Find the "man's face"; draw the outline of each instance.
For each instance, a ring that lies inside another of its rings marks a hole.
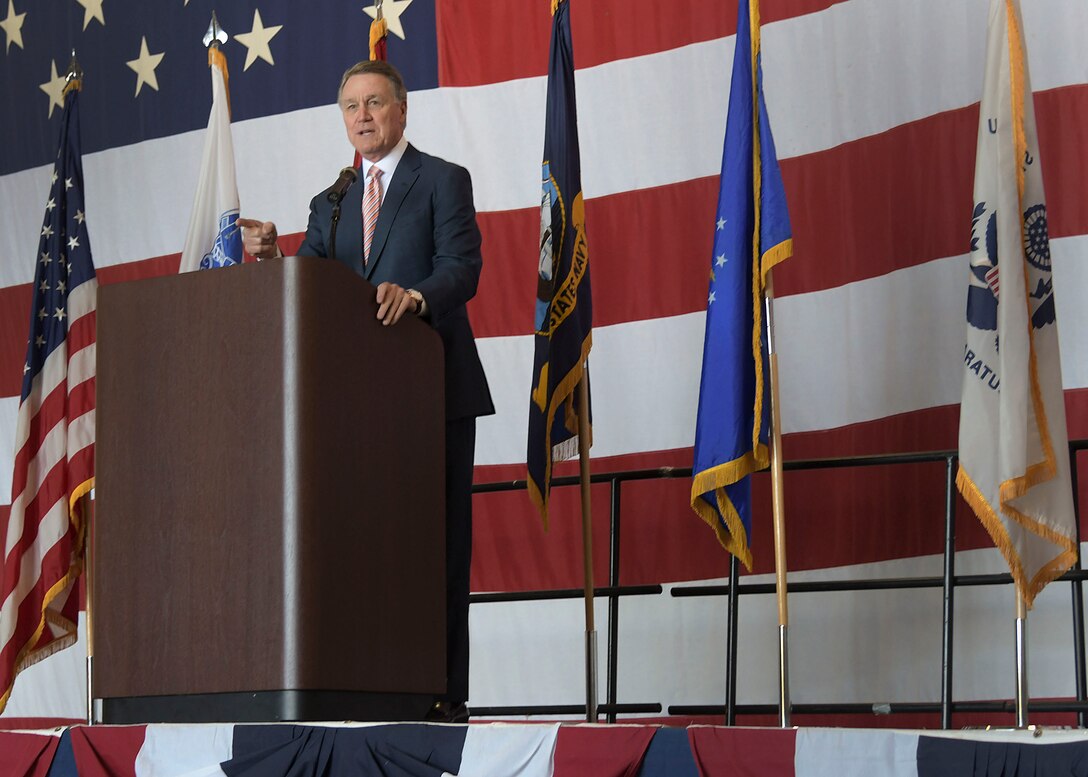
[[[376,162],[388,154],[402,138],[406,123],[407,103],[395,100],[392,83],[384,76],[372,73],[364,73],[351,76],[344,85],[340,98],[340,105],[349,141],[362,157],[372,162]]]

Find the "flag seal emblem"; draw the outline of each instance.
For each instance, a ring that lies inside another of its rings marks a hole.
[[[999,295],[999,279],[996,211],[988,210],[985,202],[978,202],[974,209],[972,223],[971,248],[971,276],[968,290],[967,319],[970,326],[980,330],[995,331],[997,327],[997,315]],[[984,251],[979,251],[979,241],[984,237]],[[984,224],[984,235],[980,236],[978,232],[980,224]]]
[[[217,235],[214,240],[210,252],[204,255],[200,263],[200,269],[218,268],[240,264],[235,257],[242,256],[242,247],[240,231],[236,224],[239,214],[238,208],[227,211],[220,215]]]
[[[557,241],[553,235],[553,225],[558,224],[561,230],[565,229],[566,222],[562,195],[551,173],[549,162],[545,161],[542,166],[541,231],[539,266],[539,276],[534,325],[537,332],[542,332],[545,322],[548,318],[553,294],[555,272],[558,266],[559,256],[554,246],[563,246],[563,233],[559,235]]]
[[[1048,272],[1051,270],[1051,262],[1048,232],[1048,222],[1045,204],[1037,204],[1028,209],[1024,216],[1024,242],[1028,261],[1037,269]]]

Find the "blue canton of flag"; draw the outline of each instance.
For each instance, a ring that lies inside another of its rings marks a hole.
[[[88,154],[206,128],[209,94],[196,86],[207,82],[208,56],[201,43],[213,10],[232,40],[224,47],[237,86],[231,93],[232,120],[238,122],[331,104],[336,99],[335,87],[346,67],[367,56],[365,1],[355,6],[338,3],[300,3],[293,0],[262,0],[257,6],[250,2],[111,0],[105,3],[88,3],[97,13],[72,1],[57,8],[13,0],[18,11],[27,14],[20,44],[10,44],[0,75],[0,104],[20,110],[18,131],[9,132],[0,146],[0,175],[53,162],[55,136],[46,123],[60,111],[59,90],[68,53],[75,47],[89,72],[105,74],[81,97],[84,107],[82,147]],[[418,1],[399,12],[400,25],[411,30],[407,40],[390,35],[388,54],[414,92],[439,87],[435,2]],[[391,3],[386,3],[386,18],[392,18]]]
[[[577,390],[580,380],[589,380],[585,363],[591,347],[592,314],[588,252],[585,231],[585,211],[580,176],[580,165],[573,57],[568,3],[562,0],[554,7],[547,93],[547,106],[542,178],[540,255],[535,316],[535,352],[529,415],[527,464],[529,493],[547,527],[552,459],[563,460],[578,454],[578,421],[580,412],[591,414],[591,407],[581,408]]]
[[[713,528],[723,546],[751,569],[751,494],[749,474],[769,465],[770,389],[766,336],[763,318],[766,276],[774,265],[792,255],[792,240],[784,191],[762,90],[758,0],[740,2],[710,278],[695,444],[691,503],[695,512]]]
[[[17,671],[75,642],[79,603],[74,584],[83,567],[84,524],[80,501],[94,485],[95,321],[97,283],[85,221],[78,107],[78,78],[67,85],[60,141],[37,255],[29,338],[17,421],[12,496],[0,582],[0,712],[7,703]]]

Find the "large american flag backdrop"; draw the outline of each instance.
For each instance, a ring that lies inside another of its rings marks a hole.
[[[794,229],[795,259],[774,273],[785,458],[954,448],[957,437],[975,149],[988,0],[763,0],[764,83]],[[587,230],[594,264],[594,470],[691,464],[710,252],[737,13],[735,0],[571,0]],[[50,109],[49,84],[75,47],[86,73],[82,107],[86,213],[101,284],[175,272],[188,221],[211,97],[201,38],[211,17],[211,0],[54,0],[48,4],[12,0],[1,26],[6,37],[0,75],[6,129],[0,152],[0,440],[14,440],[34,262],[60,111]],[[499,412],[478,425],[477,482],[523,478],[539,229],[539,194],[550,17],[548,0],[386,0],[390,61],[402,68],[410,86],[408,136],[419,147],[470,169],[484,238],[485,270],[470,311]],[[369,22],[360,2],[235,1],[215,9],[232,39],[227,45],[241,215],[277,221],[288,250],[300,241],[310,196],[329,184],[351,155],[334,102],[339,73],[366,53]],[[1048,202],[1071,438],[1088,437],[1088,315],[1078,301],[1088,296],[1088,47],[1088,6],[1081,0],[1023,0]],[[790,473],[785,484],[791,579],[940,573],[945,467],[932,465]],[[939,591],[796,595],[791,602],[793,701],[934,701],[940,693],[941,604]],[[580,601],[474,605],[471,705],[579,702],[583,693]],[[723,698],[724,601],[663,596],[625,599],[620,609],[619,700],[719,704]],[[553,492],[551,531],[544,535],[525,492],[477,497],[474,591],[579,586],[582,575],[575,488]],[[621,583],[672,583],[725,577],[729,559],[688,505],[688,480],[638,482],[624,488]],[[957,594],[957,698],[1012,697],[1011,588],[971,588]],[[1032,694],[1073,696],[1067,589],[1055,584],[1041,594],[1032,618]],[[65,650],[21,675],[6,715],[81,717],[83,653]],[[774,599],[756,595],[742,602],[739,700],[770,703],[777,693]],[[965,513],[959,524],[957,572],[1007,571],[982,529]],[[752,580],[766,579],[772,564],[767,480],[755,479]],[[597,580],[607,579],[607,490],[594,489]],[[0,444],[0,494],[10,493],[11,446]]]

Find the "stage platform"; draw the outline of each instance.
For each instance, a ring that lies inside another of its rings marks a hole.
[[[0,777],[210,777],[216,775],[244,775],[248,777],[371,777],[668,777],[887,777],[1088,775],[1088,731],[1070,730],[936,732],[821,728],[768,729],[697,726],[683,728],[667,726],[509,723],[454,725],[405,723],[377,724],[234,724],[65,727],[46,731],[0,731]]]

